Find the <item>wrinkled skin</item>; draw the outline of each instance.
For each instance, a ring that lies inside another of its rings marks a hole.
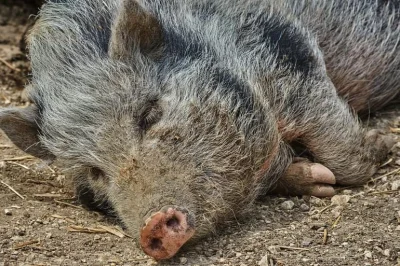
[[[399,74],[400,58],[398,51],[399,29],[396,25],[399,11],[395,7],[363,1],[359,4],[345,4],[340,1],[325,3],[304,1],[271,3],[265,0],[185,1],[83,0],[51,1],[44,6],[29,38],[29,47],[33,73],[30,94],[33,105],[25,109],[5,109],[0,112],[0,127],[20,149],[48,161],[58,160],[69,170],[77,185],[77,191],[86,204],[109,211],[120,219],[129,233],[135,236],[146,253],[158,260],[171,258],[187,241],[194,241],[216,230],[219,224],[245,213],[257,197],[269,191],[288,194],[326,196],[334,195],[333,185],[356,185],[367,182],[394,143],[378,131],[367,131],[360,125],[351,108],[362,113],[372,107],[379,109],[398,95],[400,86]],[[351,14],[352,22],[344,20],[340,38],[335,30],[338,13]],[[311,161],[297,158],[293,143],[300,143],[311,155]],[[369,47],[360,50],[361,56],[340,56],[346,48]],[[369,77],[370,83],[363,83],[362,76]],[[375,68],[365,68],[366,61]],[[338,96],[338,91],[351,105]]]

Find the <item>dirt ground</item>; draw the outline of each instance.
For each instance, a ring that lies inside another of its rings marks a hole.
[[[339,196],[331,199],[301,198],[266,197],[259,201],[247,218],[229,223],[214,236],[205,239],[200,243],[184,248],[173,260],[157,264],[164,265],[229,265],[292,266],[305,265],[309,266],[336,265],[400,265],[400,142],[398,142],[389,155],[387,163],[382,167],[371,182],[360,188],[338,188]],[[144,255],[131,238],[122,235],[113,221],[97,213],[83,209],[74,199],[73,189],[68,179],[57,166],[48,166],[16,149],[2,133],[0,139],[0,266],[21,265],[157,265],[155,261]],[[18,5],[11,7],[2,5],[0,0],[0,107],[28,105],[23,89],[29,77],[29,63],[20,49],[21,38],[29,23],[28,15],[36,12],[36,8]],[[369,119],[369,123],[386,130],[400,141],[400,105],[394,106]]]

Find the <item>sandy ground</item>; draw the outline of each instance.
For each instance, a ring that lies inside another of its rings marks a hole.
[[[389,155],[387,163],[382,167],[371,182],[360,188],[338,188],[338,196],[331,199],[270,197],[260,199],[247,217],[229,223],[215,235],[197,244],[185,248],[173,259],[159,264],[143,254],[134,240],[122,234],[113,220],[82,208],[74,199],[73,188],[69,180],[57,166],[48,166],[16,149],[2,133],[0,139],[0,266],[13,265],[216,265],[310,266],[335,265],[400,265],[400,142],[395,146]],[[0,107],[28,105],[23,89],[29,77],[29,64],[20,48],[21,38],[28,24],[28,14],[35,13],[35,8],[18,6],[6,7],[0,3]],[[386,130],[400,141],[400,106],[393,106],[370,119],[369,123]]]

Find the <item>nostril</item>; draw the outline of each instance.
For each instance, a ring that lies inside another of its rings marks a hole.
[[[173,216],[173,217],[168,220],[167,219],[166,226],[169,228],[174,229],[178,229],[179,225],[180,227],[180,222],[178,218],[175,216]]]
[[[157,238],[154,238],[151,240],[150,247],[153,250],[160,250],[162,247],[162,242],[161,240]]]

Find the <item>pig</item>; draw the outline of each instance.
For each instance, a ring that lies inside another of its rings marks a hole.
[[[32,105],[26,108],[9,108],[0,111],[0,127],[15,145],[24,151],[49,162],[57,161],[63,165],[75,182],[79,196],[87,206],[106,211],[119,218],[129,234],[135,236],[144,252],[157,260],[172,258],[185,243],[194,242],[214,232],[226,221],[246,214],[258,197],[272,192],[299,195],[334,196],[334,185],[360,185],[369,180],[393,145],[392,139],[379,131],[366,129],[356,116],[378,110],[400,95],[399,10],[398,1],[296,0],[275,1],[261,0],[139,0],[50,0],[42,8],[28,40],[32,72],[29,93]],[[308,151],[309,158],[300,158],[298,146]]]

